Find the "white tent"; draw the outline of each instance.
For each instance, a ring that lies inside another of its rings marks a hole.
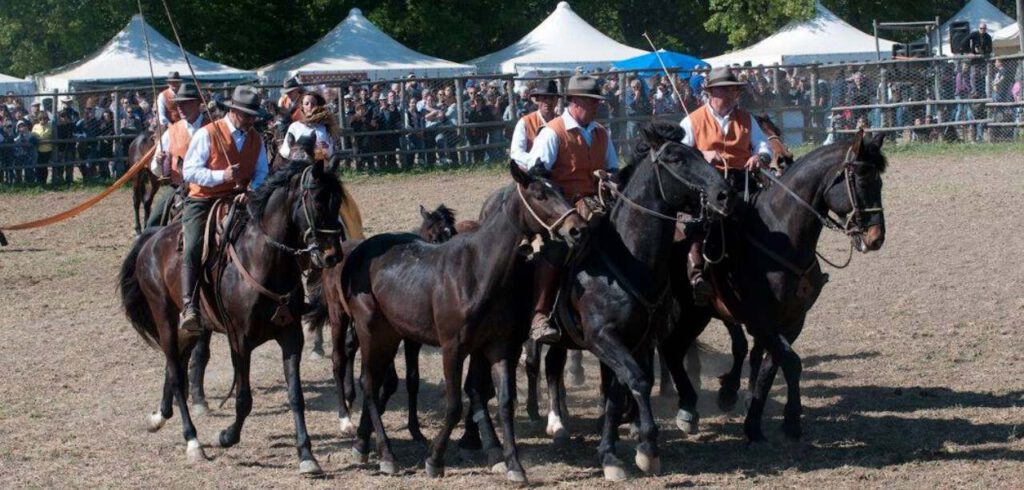
[[[949,31],[951,23],[959,21],[969,22],[971,32],[975,31],[981,22],[986,23],[988,33],[996,40],[995,32],[1007,26],[1015,23],[1014,19],[1005,14],[986,0],[970,0],[962,9],[940,26],[943,48],[943,53],[947,55],[951,54],[950,47],[950,36]]]
[[[467,64],[475,65],[479,73],[522,73],[532,70],[572,70],[578,67],[588,70],[597,68],[608,69],[613,62],[649,53],[619,43],[601,33],[572,11],[567,2],[562,1],[544,21],[519,41],[499,51],[468,61]]]
[[[472,73],[473,67],[429,56],[415,51],[394,40],[366,18],[358,8],[353,8],[342,22],[311,47],[294,56],[258,69],[260,76],[269,83],[276,83],[296,75],[308,79],[323,79],[341,75],[354,75],[370,79],[397,78],[412,73],[418,76],[431,77],[467,74]]]
[[[778,32],[749,47],[714,57],[703,59],[713,66],[750,62],[755,65],[802,63],[836,63],[877,60],[875,37],[855,28],[838,17],[817,1],[815,5],[816,14],[812,19],[800,22],[794,21],[781,28]],[[891,58],[892,41],[878,39],[879,49],[883,58]]]
[[[128,24],[103,47],[85,59],[34,76],[40,89],[48,91],[55,89],[66,91],[78,86],[148,85],[150,81],[150,71],[143,29],[147,32],[152,53],[154,73],[159,81],[172,71],[178,71],[184,79],[189,77],[188,67],[176,43],[169,40],[154,29],[139,15],[135,15]],[[203,59],[189,53],[189,59],[198,78],[204,81],[224,81],[255,78],[255,74]]]
[[[1019,41],[1020,33],[1018,24],[1014,23],[996,31],[991,33],[993,40],[993,51],[997,54],[1012,54],[1017,53],[1020,49]]]

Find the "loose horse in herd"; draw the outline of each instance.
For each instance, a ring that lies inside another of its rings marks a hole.
[[[418,420],[419,352],[423,344],[439,347],[445,386],[443,424],[429,445],[423,467],[429,477],[445,475],[445,452],[455,426],[465,424],[460,449],[483,451],[490,468],[514,482],[528,481],[515,439],[516,373],[525,342],[534,381],[539,369],[539,348],[528,342],[533,261],[539,253],[566,258],[569,267],[553,314],[564,335],[548,349],[545,365],[548,398],[547,433],[555,438],[567,437],[564,371],[569,351],[587,350],[600,361],[601,428],[596,460],[608,481],[626,479],[626,466],[615,453],[622,423],[634,424],[636,466],[647,475],[661,472],[659,433],[651,400],[656,352],[678,395],[677,427],[688,433],[698,428],[697,395],[684,356],[713,317],[724,321],[733,340],[733,366],[722,378],[717,402],[726,410],[736,403],[749,334],[750,402],[743,428],[750,444],[765,440],[761,416],[778,369],[788,384],[782,431],[789,440],[801,438],[801,359],[794,347],[809,311],[827,281],[815,252],[823,229],[846,234],[852,249],[865,253],[881,248],[885,235],[881,177],[886,167],[881,135],[821,147],[762,177],[763,188],[744,199],[695,149],[682,143],[681,129],[674,124],[654,123],[643,129],[616,184],[605,178],[601,192],[612,210],[599,225],[587,224],[546,174],[509,164],[511,182],[488,197],[476,221],[456,221],[452,209],[420,210],[424,224],[414,233],[383,233],[366,239],[354,238],[338,214],[348,196],[337,176],[337,162],[312,161],[307,151],[280,165],[247,201],[223,205],[225,218],[211,228],[200,293],[203,323],[227,337],[234,372],[235,420],[212,441],[225,449],[238,443],[253,402],[250,381],[251,352],[271,339],[281,347],[289,403],[294,419],[300,474],[321,474],[306,427],[300,376],[304,314],[311,329],[329,326],[341,434],[354,437],[353,453],[367,463],[374,443],[381,473],[394,474],[400,470],[382,416],[399,383],[394,359],[400,344],[405,346],[408,428],[414,440],[427,444]],[[135,331],[164,354],[167,370],[159,409],[146,417],[149,431],[159,430],[178,408],[189,463],[207,459],[189,409],[208,410],[202,384],[210,338],[177,328],[180,308],[180,222],[144,228],[121,266],[119,281],[122,304]],[[706,271],[715,293],[709,305],[697,305],[685,271],[689,243],[676,232],[682,220],[698,218],[707,231],[707,249],[715,251]],[[534,382],[530,382],[530,419],[539,418]],[[363,394],[358,423],[351,416],[358,386]],[[490,398],[497,398],[497,426],[487,406]],[[362,364],[358,384],[354,375],[357,350]]]

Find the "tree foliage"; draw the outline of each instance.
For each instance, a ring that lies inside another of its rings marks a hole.
[[[450,60],[465,61],[505,47],[530,31],[554,9],[557,0],[378,0],[374,1],[332,0],[166,0],[187,49],[200,56],[241,68],[256,68],[303,51],[343,20],[351,8],[358,7],[382,30],[413,49]],[[573,1],[573,9],[594,26],[616,40],[641,49],[650,49],[642,34],[648,33],[657,47],[708,56],[758,41],[792,20],[811,17],[815,0],[611,0]],[[2,0],[0,11],[0,72],[20,76],[46,71],[90,55],[119,31],[138,10],[136,0]],[[962,0],[934,0],[930,2],[895,2],[891,0],[825,0],[826,7],[860,29],[871,32],[871,21],[946,19],[964,5]],[[147,21],[169,38],[174,39],[161,0],[141,0]],[[881,33],[898,41],[921,37],[922,32]],[[1008,14],[1014,12],[1014,0],[995,0],[991,2]]]

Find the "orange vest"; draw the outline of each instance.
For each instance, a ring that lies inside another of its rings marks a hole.
[[[164,102],[167,113],[167,118],[172,124],[177,122],[180,120],[180,116],[177,110],[177,106],[173,99],[175,95],[172,89],[169,87],[160,93],[164,98]]]
[[[695,145],[698,150],[707,151],[716,151],[723,157],[729,169],[743,169],[746,163],[752,155],[751,146],[751,115],[738,107],[733,110],[728,126],[728,135],[723,135],[720,127],[711,113],[712,109],[706,104],[689,115],[693,130]],[[714,165],[721,170],[725,168],[720,161],[715,161]]]
[[[182,119],[173,124],[167,129],[169,140],[167,151],[171,164],[171,180],[175,183],[181,183],[182,179],[181,169],[178,162],[185,158],[191,140],[191,136],[188,132],[188,120]]]
[[[292,110],[291,115],[291,121],[295,122],[302,119],[301,102],[301,97],[300,100],[296,102]],[[286,109],[291,106],[291,101],[287,94],[282,94],[282,95],[278,102],[278,107],[282,109]]]
[[[229,182],[210,187],[204,187],[190,182],[189,197],[212,198],[227,196],[235,192],[237,182],[239,186],[244,188],[254,175],[262,144],[260,137],[251,127],[248,131],[241,152],[237,150],[226,120],[221,119],[206,126],[211,142],[209,156],[206,163],[207,168],[214,170],[226,170],[232,163],[239,164],[239,169],[235,176],[235,182]]]
[[[527,146],[526,150],[527,152],[531,151],[536,136],[545,125],[543,120],[540,115],[539,111],[534,111],[522,117],[526,134]]]
[[[592,143],[588,146],[579,131],[575,129],[571,132],[566,130],[564,119],[560,116],[547,123],[547,127],[554,131],[558,139],[558,154],[552,169],[552,178],[563,190],[565,196],[574,201],[582,197],[587,197],[595,195],[597,191],[597,181],[593,175],[593,171],[605,169],[607,163],[605,158],[609,142],[607,131],[598,123],[592,134]]]

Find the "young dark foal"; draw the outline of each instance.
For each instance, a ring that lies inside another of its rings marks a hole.
[[[303,338],[299,320],[303,307],[301,271],[296,255],[308,253],[313,267],[325,267],[337,262],[338,211],[343,194],[340,182],[322,163],[292,162],[289,167],[274,174],[251,197],[247,212],[238,208],[245,221],[238,237],[228,244],[235,252],[212,283],[203,285],[203,295],[210,306],[202,308],[205,326],[228,335],[235,375],[236,397],[236,420],[217,437],[219,446],[230,447],[239,442],[242,426],[252,407],[249,373],[252,350],[269,340],[275,340],[281,346],[290,407],[295,421],[300,474],[317,474],[322,472],[313,456],[304,418],[304,403],[300,382],[299,369]],[[146,341],[164,352],[167,365],[163,399],[160,408],[147,419],[151,431],[159,430],[172,415],[172,399],[176,399],[181,415],[189,462],[200,461],[205,458],[187,407],[185,364],[197,336],[178,330],[180,303],[180,254],[177,250],[180,222],[169,226],[146,229],[122,264],[119,281],[123,305],[133,326]],[[274,300],[260,287],[283,298]]]
[[[665,344],[671,346],[666,352],[679,395],[678,425],[685,431],[694,432],[697,425],[696,394],[689,382],[680,355],[703,330],[712,316],[717,316],[730,324],[744,324],[755,342],[750,356],[752,401],[745,420],[745,433],[751,442],[764,440],[761,424],[762,413],[776,372],[781,367],[787,383],[787,401],[784,411],[783,431],[789,439],[799,439],[801,406],[799,384],[802,364],[792,345],[803,328],[806,316],[827,280],[815,256],[818,241],[824,225],[850,235],[851,245],[861,252],[878,250],[884,242],[885,229],[881,192],[886,160],[881,152],[882,134],[869,141],[858,135],[852,144],[831,145],[819,148],[796,161],[779,180],[758,194],[752,203],[725,224],[725,249],[729,259],[711,270],[717,294],[711,309],[694,306],[689,285],[682,281],[675,283],[675,296],[683,307],[684,315]],[[739,371],[724,376],[720,399],[735,400],[739,382]],[[685,243],[679,243],[679,260],[671,265],[677,274],[685,273]],[[825,218],[830,211],[848,222],[843,226]],[[761,361],[765,350],[769,356]]]
[[[149,221],[154,199],[160,187],[160,183],[155,175],[150,172],[147,164],[146,168],[136,174],[132,181],[132,200],[136,234],[141,234],[144,224]],[[145,130],[133,139],[128,148],[128,162],[136,162],[155,144],[152,131]]]
[[[462,415],[462,381],[464,360],[470,355],[489,364],[497,394],[504,439],[504,452],[509,480],[523,482],[526,478],[518,457],[513,428],[515,367],[529,324],[529,290],[516,291],[529,282],[530,268],[515,249],[525,237],[540,233],[553,240],[563,240],[570,246],[582,237],[585,224],[574,208],[548,180],[527,174],[512,162],[509,167],[516,183],[501,191],[500,209],[483,222],[477,232],[460,235],[441,245],[428,244],[413,234],[389,234],[372,237],[347,254],[341,273],[341,288],[359,340],[363,363],[362,376],[364,394],[378,394],[387,367],[392,364],[399,342],[404,339],[440,346],[446,385],[445,425],[433,442],[425,465],[428,476],[444,475],[444,453],[451,433]],[[354,451],[368,455],[371,432],[375,428],[381,471],[391,474],[398,470],[381,418],[378,397],[366,395]]]

